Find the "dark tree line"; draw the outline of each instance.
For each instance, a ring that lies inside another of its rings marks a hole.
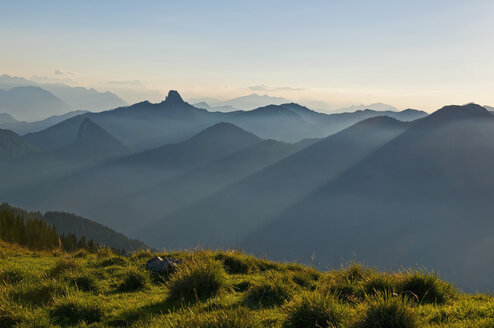
[[[80,249],[85,249],[92,252],[96,251],[98,247],[93,240],[86,241],[84,236],[78,239],[75,235],[71,233],[59,235],[55,227],[43,220],[34,217],[24,218],[12,209],[3,207],[0,211],[0,239],[12,243],[16,243],[34,250],[48,250],[58,248],[68,251],[74,251]]]

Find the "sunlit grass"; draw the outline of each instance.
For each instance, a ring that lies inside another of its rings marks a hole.
[[[129,326],[136,327],[322,327],[337,327],[348,328],[388,326],[393,327],[478,327],[483,328],[494,327],[494,298],[489,295],[468,295],[460,292],[434,274],[422,271],[412,271],[385,273],[353,263],[338,270],[323,272],[299,264],[279,263],[256,258],[238,251],[222,252],[211,251],[154,253],[142,252],[126,257],[120,257],[106,251],[95,254],[88,253],[34,252],[0,242],[2,253],[0,260],[0,327],[50,327],[54,326],[107,327]],[[163,281],[156,282],[143,266],[148,259],[157,256],[170,256],[184,261]]]

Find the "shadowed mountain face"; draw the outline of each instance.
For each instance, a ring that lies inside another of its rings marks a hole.
[[[10,202],[33,208],[45,209],[52,208],[75,211],[86,216],[87,208],[96,207],[113,199],[117,199],[150,187],[172,177],[189,170],[259,143],[261,139],[249,132],[227,123],[218,123],[193,137],[181,143],[168,145],[113,161],[59,179],[51,180],[47,183],[29,187],[18,193],[9,193],[8,198]],[[128,228],[130,222],[120,222]],[[38,195],[44,190],[44,195],[41,199]],[[107,221],[115,217],[106,217]]]
[[[243,245],[252,250],[261,249],[274,257],[309,260],[314,251],[321,264],[338,265],[343,260],[351,260],[354,253],[361,260],[383,267],[396,268],[418,264],[437,270],[455,280],[465,289],[492,288],[490,278],[494,272],[489,247],[494,226],[491,216],[494,208],[491,196],[494,192],[494,176],[492,169],[494,162],[494,117],[482,107],[472,104],[464,106],[448,106],[413,124],[408,130],[342,174],[282,213],[274,220],[250,235]]]
[[[7,130],[0,129],[0,160],[7,160],[12,159],[36,152],[36,148],[24,140],[14,132]]]
[[[79,126],[78,139],[70,145],[54,150],[44,151],[42,150],[26,152],[23,156],[18,156],[6,161],[0,161],[0,177],[4,183],[0,187],[0,192],[4,193],[11,192],[20,188],[20,197],[22,198],[22,188],[28,188],[39,183],[63,176],[72,172],[96,165],[108,160],[128,155],[130,153],[127,147],[107,132],[93,122],[88,119],[84,119]],[[23,138],[17,137],[24,144],[30,145]],[[36,149],[31,145],[31,149]]]
[[[129,149],[113,136],[86,117],[80,125],[78,135],[76,142],[68,147],[53,151],[61,158],[70,158],[71,161],[86,161],[91,160],[96,161],[100,159],[108,159],[118,157],[130,153]]]
[[[168,228],[163,233],[153,235],[153,226],[148,226],[146,231],[149,242],[155,245],[159,243],[167,247],[192,247],[198,244],[215,247],[228,245],[234,246],[251,231],[264,224],[281,211],[308,193],[339,174],[353,164],[395,137],[406,129],[407,124],[387,117],[377,117],[357,124],[337,134],[320,141],[262,170],[239,181],[231,186],[174,213],[162,216],[155,224]],[[186,236],[177,233],[186,228],[188,232]]]
[[[123,222],[128,222],[141,213],[146,213],[139,226],[128,227],[122,229],[132,229],[131,233],[136,236],[142,235],[157,245],[163,246],[163,234],[156,234],[151,227],[161,227],[168,226],[164,217],[180,209],[185,208],[206,197],[219,191],[227,186],[288,156],[307,146],[305,142],[291,144],[270,140],[265,140],[248,147],[216,159],[155,184],[147,188],[136,191],[132,191],[125,197],[114,199],[98,207],[88,209],[87,215],[93,217],[118,218],[118,222],[110,222],[117,226]]]
[[[409,120],[420,118],[428,114],[419,111],[391,112],[382,113],[372,110],[330,115],[315,112],[305,107],[295,104],[272,105],[249,111],[219,112],[210,112],[206,110],[197,108],[183,101],[178,92],[171,90],[165,101],[158,104],[144,102],[100,113],[89,113],[72,118],[39,132],[26,135],[25,139],[41,149],[54,149],[69,145],[76,140],[79,125],[85,117],[89,118],[134,150],[140,151],[157,147],[162,145],[180,142],[219,122],[229,122],[264,138],[288,142],[296,142],[306,138],[322,138],[337,132],[364,119],[376,116],[387,115],[398,119]]]
[[[47,116],[66,113],[72,108],[59,98],[47,91],[38,87],[27,86],[25,87],[16,87],[5,91],[0,89],[0,112],[4,112],[22,120],[36,120],[43,119]]]

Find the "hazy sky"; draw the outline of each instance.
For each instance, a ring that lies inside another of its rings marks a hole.
[[[128,88],[153,89],[164,95],[168,89],[177,89],[186,97],[206,96],[224,98],[248,94],[253,91],[304,101],[317,100],[326,102],[328,107],[342,104],[384,102],[403,108],[410,107],[430,110],[445,104],[475,102],[494,105],[494,0],[406,0],[246,1],[121,1],[48,1],[0,0],[0,74],[68,79],[78,84],[103,89]],[[149,97],[161,97],[150,93]]]

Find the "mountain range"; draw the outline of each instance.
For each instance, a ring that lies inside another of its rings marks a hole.
[[[0,128],[7,129],[15,132],[21,135],[24,135],[28,133],[37,132],[45,129],[63,121],[69,118],[82,114],[86,113],[89,111],[81,110],[77,110],[75,111],[71,111],[64,114],[58,115],[54,115],[38,121],[26,122],[28,121],[19,121],[10,115],[6,113],[0,114]]]
[[[265,95],[260,95],[256,93],[254,93],[244,96],[236,97],[231,99],[225,100],[221,100],[213,98],[192,98],[188,100],[197,107],[215,111],[220,111],[225,112],[239,110],[250,110],[269,105],[280,105],[285,103],[289,103],[290,101],[284,98],[280,97],[275,97],[264,94]]]
[[[419,264],[428,268],[439,270],[467,289],[491,288],[490,277],[494,271],[494,266],[490,265],[493,225],[490,215],[494,209],[489,195],[493,194],[494,176],[491,171],[494,148],[491,141],[494,136],[494,117],[485,109],[477,105],[471,104],[464,106],[447,106],[423,119],[413,122],[407,130],[335,178],[329,181],[273,217],[271,222],[251,233],[241,244],[251,250],[266,249],[273,256],[308,260],[314,253],[325,265],[336,265],[344,259],[351,260],[356,255],[359,259],[388,268]]]
[[[164,101],[156,104],[144,102],[99,113],[84,113],[71,117],[40,131],[21,136],[5,129],[0,134],[0,199],[32,210],[73,212],[119,230],[156,248],[180,249],[201,246],[214,248],[237,247],[273,258],[309,262],[316,258],[319,266],[334,266],[356,259],[387,270],[420,265],[438,271],[468,290],[490,288],[490,278],[494,270],[490,249],[492,245],[490,236],[494,231],[490,218],[493,208],[489,196],[494,193],[493,157],[494,118],[488,110],[476,104],[444,107],[429,115],[418,110],[392,111],[359,110],[347,113],[323,114],[294,103],[266,106],[247,111],[213,112],[190,105],[173,89]],[[4,122],[13,121],[7,116],[2,116]]]
[[[64,114],[72,110],[98,111],[127,105],[124,101],[114,94],[109,92],[99,92],[94,89],[89,89],[81,87],[74,87],[61,83],[40,83],[22,78],[18,77],[13,77],[3,74],[0,78],[0,112],[4,112],[12,115],[15,119],[29,122],[42,120],[50,116]]]
[[[22,120],[31,120],[29,119],[39,120],[45,118],[47,114],[50,115],[63,114],[71,110],[71,107],[53,94],[41,88],[32,86],[25,86],[21,87],[15,87],[8,90],[0,90],[0,110]]]
[[[207,110],[197,108],[185,102],[177,92],[172,90],[164,101],[156,104],[145,102],[98,113],[86,113],[69,119],[42,131],[26,135],[25,139],[41,149],[51,149],[65,146],[75,141],[79,125],[84,118],[89,118],[130,147],[136,151],[140,151],[153,148],[165,144],[180,142],[219,122],[228,122],[250,131],[263,138],[272,139],[288,142],[296,142],[306,138],[322,138],[339,131],[365,118],[382,115],[388,115],[399,119],[410,120],[425,116],[427,113],[421,111],[409,110],[401,112],[382,112],[370,110],[339,114],[325,114],[316,112],[294,103],[267,106],[248,111],[220,112],[211,112]]]

